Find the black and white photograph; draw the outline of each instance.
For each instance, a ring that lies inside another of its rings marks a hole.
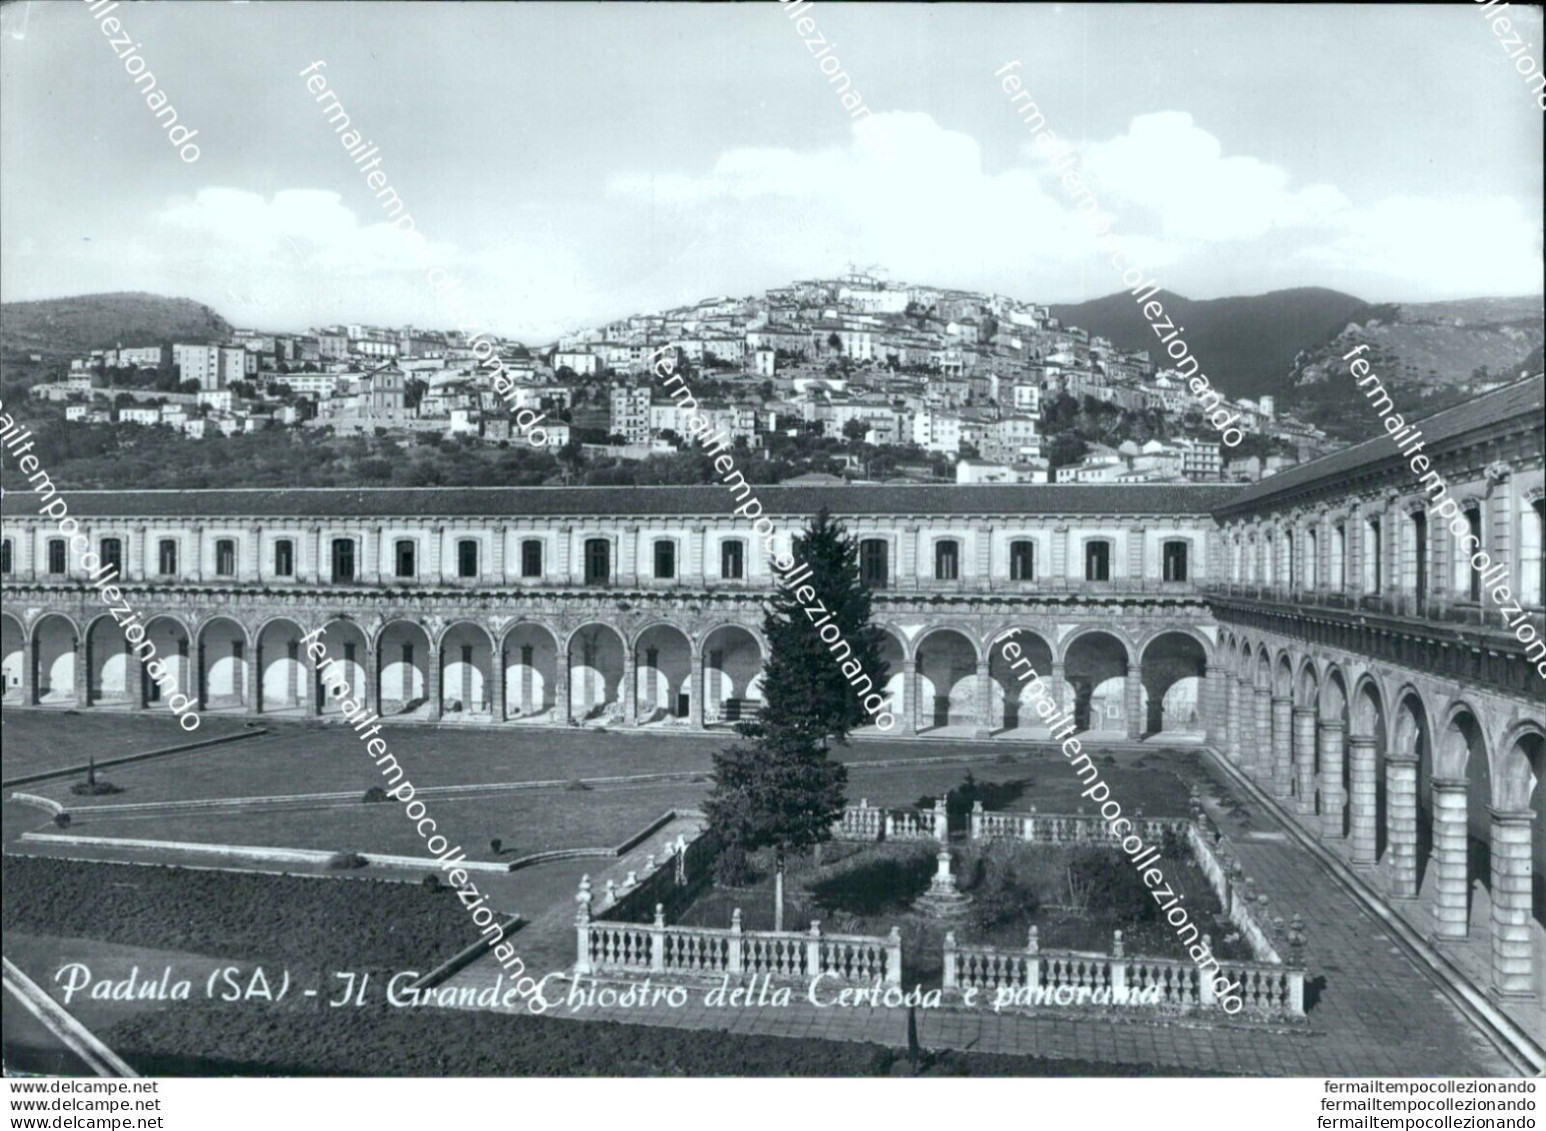
[[[849,3],[11,0],[0,8],[0,872],[5,1116],[9,1128],[417,1127],[458,1118],[619,1121],[642,1129],[801,1122],[853,1102],[853,1119],[1003,1116],[1222,1128],[1532,1128],[1546,1059],[1546,309],[1542,271],[1546,35],[1540,4]],[[986,1081],[867,1088],[857,1078]]]

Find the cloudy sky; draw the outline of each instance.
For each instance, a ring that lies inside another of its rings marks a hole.
[[[10,3],[0,13],[0,294],[8,301],[101,291],[142,290],[203,300],[239,325],[281,330],[341,321],[449,325],[445,309],[299,75],[315,60],[355,126],[380,148],[381,169],[430,243],[431,259],[460,280],[462,306],[492,328],[538,340],[613,317],[715,294],[748,294],[795,279],[878,263],[894,279],[991,290],[1048,303],[1096,297],[1119,288],[992,73],[1013,58],[1053,131],[1077,143],[1087,182],[1132,252],[1165,287],[1198,299],[1317,284],[1379,302],[1541,293],[1542,110],[1475,6],[813,4],[807,11],[875,118],[856,127],[781,4],[545,4],[201,3],[121,4],[122,24],[201,149],[197,162],[182,162],[84,2]],[[1542,44],[1539,9],[1514,8],[1527,42]]]

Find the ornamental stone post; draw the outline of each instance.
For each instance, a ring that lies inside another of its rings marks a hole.
[[[1468,932],[1467,821],[1467,782],[1462,778],[1436,778],[1432,779],[1433,819],[1433,865],[1436,876],[1435,901],[1433,905],[1434,935],[1436,939],[1464,939]]]
[[[1529,810],[1510,811],[1491,809],[1491,946],[1492,990],[1500,998],[1532,998],[1534,989],[1532,973],[1533,945],[1530,919],[1532,910],[1531,826],[1536,814]]]
[[[1293,770],[1292,753],[1292,699],[1274,696],[1271,701],[1272,725],[1272,792],[1278,798],[1288,798],[1292,791]]]
[[[1346,793],[1343,787],[1344,723],[1339,719],[1323,719],[1318,722],[1320,777],[1320,796],[1321,832],[1324,837],[1343,837],[1343,815],[1346,802]]]
[[[1314,815],[1316,808],[1316,754],[1317,712],[1313,706],[1307,707],[1296,706],[1292,708],[1293,742],[1293,758],[1297,795],[1295,800],[1297,812],[1303,815]]]
[[[1349,738],[1349,759],[1350,783],[1349,818],[1352,850],[1351,863],[1357,866],[1371,866],[1377,863],[1377,777],[1376,740],[1372,736],[1356,735]]]
[[[1394,899],[1411,900],[1417,898],[1417,864],[1418,756],[1414,753],[1391,753],[1386,757],[1387,791],[1387,813],[1389,882],[1387,897]]]

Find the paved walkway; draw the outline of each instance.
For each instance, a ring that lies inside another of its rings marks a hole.
[[[918,1011],[919,1040],[926,1046],[1059,1058],[1082,1058],[1177,1070],[1289,1076],[1368,1075],[1509,1075],[1508,1062],[1405,955],[1388,933],[1334,882],[1318,862],[1289,838],[1274,818],[1212,766],[1202,784],[1207,807],[1234,844],[1243,865],[1269,895],[1271,914],[1302,915],[1306,925],[1309,971],[1307,1024],[1278,1027],[1137,1019],[1093,1019],[956,1010]],[[684,1008],[554,1010],[550,1015],[763,1034],[871,1041],[898,1047],[906,1045],[906,1011],[881,1008],[818,1008],[806,1001],[800,986],[788,1008],[710,1008],[695,989]],[[522,949],[530,968],[542,969],[533,958],[553,956],[557,970],[572,960],[562,940],[572,940],[572,911],[551,911],[551,922]],[[452,985],[482,986],[496,973],[491,963],[480,963],[459,974]]]

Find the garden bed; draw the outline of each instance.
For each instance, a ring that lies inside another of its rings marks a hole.
[[[662,1076],[858,1077],[914,1074],[906,1053],[869,1043],[783,1037],[481,1012],[371,1008],[287,1017],[288,1024],[265,1022],[250,1008],[218,1007],[193,1010],[177,1009],[127,1019],[98,1033],[134,1067],[144,1075],[427,1076],[454,1077],[481,1076],[571,1077]],[[949,1076],[1117,1076],[1198,1075],[1193,1069],[957,1052],[939,1053],[921,1074]]]
[[[831,844],[824,846],[820,866],[810,857],[790,860],[786,874],[785,929],[804,930],[817,919],[823,932],[884,937],[896,925],[902,933],[903,983],[940,984],[944,934],[954,930],[958,943],[1024,949],[1031,926],[1036,926],[1041,949],[1110,953],[1114,931],[1121,930],[1126,954],[1188,960],[1186,949],[1160,915],[1159,905],[1120,849],[1096,845],[1047,845],[982,841],[952,847],[952,870],[961,891],[974,899],[963,918],[943,921],[912,911],[912,903],[927,890],[936,868],[937,841],[922,840],[869,845]],[[1211,936],[1214,954],[1225,960],[1253,958],[1249,945],[1235,933],[1206,878],[1177,841],[1169,837],[1160,859],[1167,883],[1186,897],[1185,907],[1201,932]],[[743,887],[715,887],[672,921],[684,926],[727,927],[735,908],[740,908],[743,930],[770,930],[773,925],[772,858],[760,853],[752,862],[754,877]]]
[[[477,940],[477,933],[452,891],[354,878],[309,878],[7,856],[0,885],[4,898],[0,929],[42,936],[76,938],[259,962],[321,965],[331,969],[427,969]]]

